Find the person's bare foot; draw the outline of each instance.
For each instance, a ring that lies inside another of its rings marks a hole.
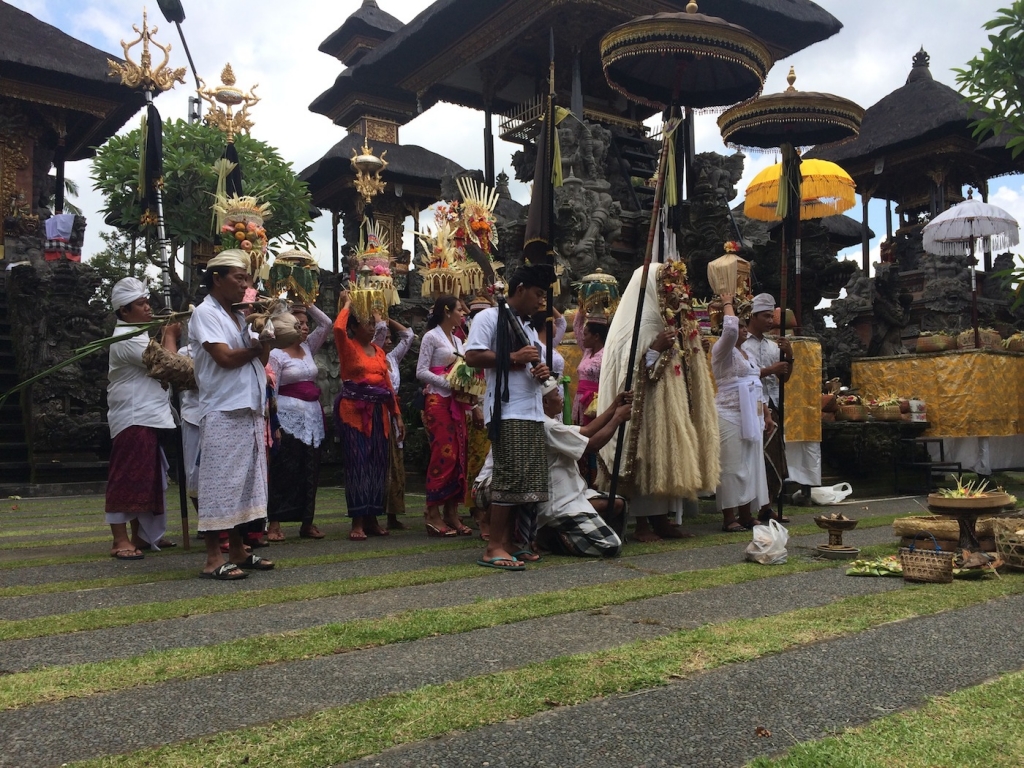
[[[387,515],[387,528],[390,530],[406,530],[407,526],[403,522],[399,521],[397,515]]]
[[[269,523],[267,534],[268,541],[277,542],[285,541],[285,536],[281,529],[279,522],[272,522]]]
[[[649,523],[647,518],[637,518],[637,520],[633,536],[636,541],[643,543],[651,543],[661,541],[661,537],[653,530]]]
[[[686,531],[668,520],[668,516],[659,517],[652,521],[652,526],[655,533],[663,539],[677,539],[692,538],[696,535]]]

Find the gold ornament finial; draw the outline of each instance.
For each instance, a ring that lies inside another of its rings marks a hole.
[[[694,14],[698,13],[698,6],[696,0],[690,0],[687,4],[685,9],[686,13],[690,14]]]
[[[170,45],[161,45],[152,38],[158,31],[158,27],[149,28],[147,11],[144,7],[142,29],[133,24],[133,30],[138,34],[138,38],[129,43],[121,41],[125,61],[124,65],[108,58],[109,77],[121,77],[122,84],[130,88],[148,91],[165,91],[171,89],[176,81],[185,84],[185,67],[174,69],[168,68]],[[151,44],[163,53],[163,60],[156,69],[152,69],[152,58],[149,47]],[[134,63],[129,54],[129,50],[142,42],[142,50],[139,64]]]
[[[236,133],[248,133],[254,124],[249,118],[249,109],[261,100],[255,93],[258,84],[254,85],[247,94],[235,86],[236,80],[231,64],[227,62],[220,75],[222,85],[207,89],[203,80],[199,79],[198,95],[210,105],[203,121],[226,133],[228,142],[233,144]],[[233,113],[233,108],[241,105],[240,111]]]
[[[356,174],[353,184],[356,189],[361,195],[365,204],[369,204],[374,196],[383,192],[386,187],[386,182],[381,178],[381,174],[388,164],[385,158],[388,150],[383,151],[380,157],[375,156],[364,138],[361,154],[354,149],[351,165]]]
[[[795,91],[795,83],[796,79],[795,68],[791,66],[788,73],[787,78],[788,86],[787,91]]]

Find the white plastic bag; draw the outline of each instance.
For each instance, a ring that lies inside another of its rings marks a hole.
[[[811,501],[817,505],[826,505],[837,504],[841,502],[852,493],[852,487],[849,483],[843,482],[830,487],[812,487],[810,490]]]
[[[789,536],[787,529],[773,519],[766,524],[755,526],[753,530],[753,539],[746,549],[746,558],[754,562],[769,565],[786,563],[788,555],[786,547]]]

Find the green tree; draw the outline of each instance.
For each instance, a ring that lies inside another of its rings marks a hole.
[[[959,90],[972,104],[977,118],[973,124],[975,137],[981,139],[991,134],[999,137],[1004,131],[1011,135],[1006,145],[1014,158],[1024,151],[1024,0],[1016,0],[1010,7],[1000,9],[997,16],[982,26],[990,32],[998,31],[988,36],[990,47],[985,48],[962,69],[955,69]]]
[[[175,263],[180,263],[177,253],[187,242],[216,241],[212,232],[212,207],[216,185],[215,162],[222,154],[225,144],[224,134],[209,125],[167,120],[163,128],[164,181],[163,193],[165,225]],[[268,144],[240,134],[235,141],[242,168],[245,193],[259,195],[272,205],[272,216],[264,223],[271,249],[275,250],[290,242],[309,249],[311,226],[311,201],[305,183],[299,181],[292,167]],[[98,150],[92,164],[92,179],[103,196],[106,221],[131,236],[147,239],[154,246],[146,251],[152,264],[158,262],[155,227],[140,225],[142,206],[138,194],[140,128],[126,134],[114,137]],[[172,279],[184,290],[183,282],[172,264]]]
[[[146,273],[148,262],[144,249],[140,248],[142,242],[140,238],[121,230],[114,230],[109,232],[100,232],[99,236],[105,245],[104,249],[89,258],[88,263],[99,273],[101,281],[96,293],[96,299],[106,306],[114,283],[126,277],[134,277],[141,280],[153,289],[153,282]]]

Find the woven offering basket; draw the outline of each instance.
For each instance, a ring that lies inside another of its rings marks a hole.
[[[876,405],[868,407],[869,413],[874,420],[883,421],[899,421],[901,418],[900,408],[898,404],[896,405]]]
[[[838,409],[837,420],[856,421],[864,421],[867,417],[867,408],[862,405],[840,405]]]
[[[945,351],[957,348],[957,338],[952,336],[937,334],[935,335],[919,336],[916,341],[916,352],[921,353]]]
[[[1024,519],[1019,518],[993,520],[993,528],[995,536],[996,551],[1003,559],[1006,566],[1016,570],[1024,570],[1024,534],[1018,534],[1017,531],[1024,530]]]
[[[917,534],[909,547],[901,547],[898,551],[899,560],[903,570],[904,581],[931,583],[953,583],[953,552],[940,550],[932,534]],[[931,537],[936,549],[931,551],[916,548],[916,539],[922,535]]]
[[[978,335],[981,349],[997,349],[1002,350],[1002,340],[999,333],[991,330],[979,329]],[[957,348],[962,349],[975,349],[975,342],[973,329],[969,329],[960,333],[957,339]]]

